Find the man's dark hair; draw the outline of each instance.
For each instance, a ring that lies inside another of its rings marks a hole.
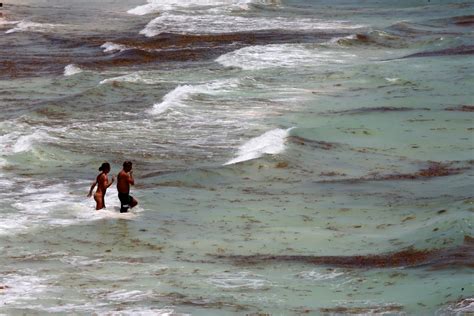
[[[126,161],[123,163],[123,166],[124,168],[128,168],[132,166],[132,162],[130,161]]]

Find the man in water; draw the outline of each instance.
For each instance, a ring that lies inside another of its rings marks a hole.
[[[138,204],[136,199],[129,195],[130,191],[130,185],[134,185],[134,181],[132,167],[132,161],[125,161],[123,164],[123,169],[119,173],[117,177],[117,184],[118,196],[121,203],[121,208],[119,212],[124,213],[128,211],[128,208],[132,208]]]

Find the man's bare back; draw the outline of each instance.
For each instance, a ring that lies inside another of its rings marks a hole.
[[[130,186],[135,184],[133,176],[132,165],[131,161],[126,161],[123,165],[123,169],[119,173],[117,177],[117,184],[118,196],[121,203],[121,207],[120,212],[122,213],[128,211],[128,208],[132,208],[138,204],[136,199],[129,195],[130,191]]]
[[[119,193],[127,193],[127,195],[130,191],[130,185],[134,185],[133,172],[134,171],[126,172],[125,170],[121,170],[118,175],[117,178],[117,189]]]

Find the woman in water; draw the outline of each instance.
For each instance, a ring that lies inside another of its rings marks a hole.
[[[109,162],[104,162],[99,169],[101,172],[97,177],[95,182],[93,183],[87,196],[91,198],[94,187],[97,185],[97,189],[94,195],[94,199],[96,202],[96,210],[99,210],[105,208],[105,196],[107,188],[113,184],[115,178],[113,175],[110,183],[108,180],[108,174],[111,168]]]

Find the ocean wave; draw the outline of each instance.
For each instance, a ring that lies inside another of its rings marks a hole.
[[[9,235],[41,228],[73,225],[79,222],[89,222],[111,218],[127,220],[134,220],[143,209],[139,207],[133,209],[133,212],[119,213],[120,203],[116,197],[118,192],[114,186],[109,188],[107,192],[106,201],[107,209],[96,212],[94,200],[85,198],[85,194],[88,190],[90,183],[85,181],[69,184],[63,183],[51,184],[47,181],[32,181],[26,178],[17,178],[12,185],[17,185],[17,191],[10,193],[6,196],[7,203],[12,206],[13,210],[1,219],[0,220],[0,235]],[[79,195],[73,193],[72,192],[85,192]],[[24,187],[24,183],[29,183],[25,186]]]
[[[105,49],[103,51],[104,53],[121,52],[129,49],[133,49],[132,47],[128,47],[128,46],[111,42],[107,42],[103,44],[102,43],[101,48]]]
[[[26,301],[36,300],[39,294],[43,293],[48,287],[46,284],[51,280],[33,275],[30,275],[31,271],[18,271],[17,274],[12,274],[2,277],[2,284],[8,286],[7,291],[1,291],[0,302],[2,306],[8,305],[11,307]]]
[[[285,149],[285,140],[289,135],[289,131],[293,128],[287,129],[281,129],[277,129],[271,130],[255,138],[251,139],[240,147],[237,154],[237,157],[228,161],[223,165],[228,165],[237,163],[258,158],[265,154],[277,154],[283,152]]]
[[[345,21],[328,21],[312,18],[302,18],[297,20],[281,17],[271,17],[273,18],[257,17],[227,16],[223,20],[222,15],[205,14],[199,15],[174,14],[166,12],[157,17],[148,23],[140,33],[148,37],[152,37],[164,33],[191,34],[209,34],[222,33],[224,29],[226,33],[251,31],[274,30],[280,29],[297,31],[322,30],[336,30],[356,29],[364,27],[363,25],[357,25],[351,24]]]
[[[22,189],[10,194],[6,198],[15,211],[5,216],[0,221],[0,235],[8,235],[30,230],[47,225],[58,226],[69,225],[75,222],[74,218],[65,219],[60,214],[66,203],[64,201],[70,200],[70,195],[65,185],[61,184],[53,185],[47,185],[44,183],[35,183],[30,184]],[[19,181],[23,181],[27,179],[15,179]],[[21,186],[20,182],[15,184]]]
[[[28,21],[23,21],[25,20],[18,22],[14,28],[10,29],[5,32],[7,34],[17,32],[32,32],[43,33],[48,32],[58,27],[62,27],[64,25],[56,24],[39,23]]]
[[[14,144],[12,149],[14,153],[18,153],[22,152],[31,151],[34,147],[36,145],[45,142],[49,141],[54,140],[54,138],[50,136],[47,132],[40,130],[28,135],[23,135],[19,137],[18,138]]]
[[[385,47],[402,48],[408,46],[408,44],[406,40],[399,36],[382,31],[376,30],[366,33],[360,33],[354,34],[347,36],[334,38],[327,43],[330,46],[347,47],[361,45],[359,46],[370,45]]]
[[[443,308],[436,313],[436,315],[469,315],[474,312],[474,297],[471,297],[467,298],[463,298],[454,303],[452,303],[448,306],[444,308]]]
[[[234,80],[222,80],[198,85],[181,85],[177,87],[173,90],[164,96],[162,102],[154,104],[153,108],[150,111],[150,113],[155,115],[160,114],[164,112],[173,106],[185,106],[184,101],[192,95],[195,94],[214,94],[227,91],[229,88],[233,88],[237,85],[238,81]]]
[[[143,72],[135,72],[128,74],[124,75],[110,78],[102,80],[99,84],[106,84],[116,82],[140,83],[149,84],[156,84],[164,81],[163,80],[163,79],[155,77],[153,74],[151,74]]]
[[[338,272],[335,270],[328,272],[324,273],[313,270],[311,271],[305,271],[301,272],[296,275],[299,278],[307,280],[316,281],[324,281],[334,279],[344,275],[344,273],[342,272]]]
[[[136,308],[138,307],[132,308],[120,307],[120,311],[100,311],[94,310],[94,314],[96,314],[99,316],[130,316],[134,315],[147,316],[191,316],[192,314],[178,312],[176,309],[165,307],[161,309],[153,308]]]
[[[3,154],[12,154],[30,151],[37,145],[54,140],[55,138],[49,135],[46,131],[38,129],[38,130],[33,131],[29,134],[23,134],[16,131],[0,136],[0,142]]]
[[[277,67],[292,67],[305,65],[309,66],[316,65],[325,65],[329,63],[336,64],[346,63],[350,59],[356,57],[354,54],[343,52],[325,51],[314,49],[309,49],[307,46],[298,44],[272,44],[268,45],[263,45],[246,47],[223,55],[217,58],[216,61],[226,67],[238,67],[247,70],[256,70]]]
[[[141,5],[127,11],[127,13],[137,15],[146,15],[148,14],[179,9],[187,9],[191,8],[195,9],[215,11],[216,7],[220,12],[223,10],[233,10],[237,9],[242,10],[249,10],[251,4],[257,4],[264,5],[268,4],[272,5],[279,4],[280,1],[276,0],[148,0],[148,4]]]
[[[9,21],[4,18],[0,17],[0,26],[6,25],[10,25],[19,23],[21,21]]]
[[[66,66],[65,65],[64,72],[64,76],[70,76],[83,72],[83,70],[78,66],[74,64],[70,64]]]
[[[230,273],[226,273],[218,274],[208,279],[208,283],[222,289],[239,290],[261,290],[268,289],[271,285],[271,283],[260,276],[249,272],[243,271],[244,272]]]

